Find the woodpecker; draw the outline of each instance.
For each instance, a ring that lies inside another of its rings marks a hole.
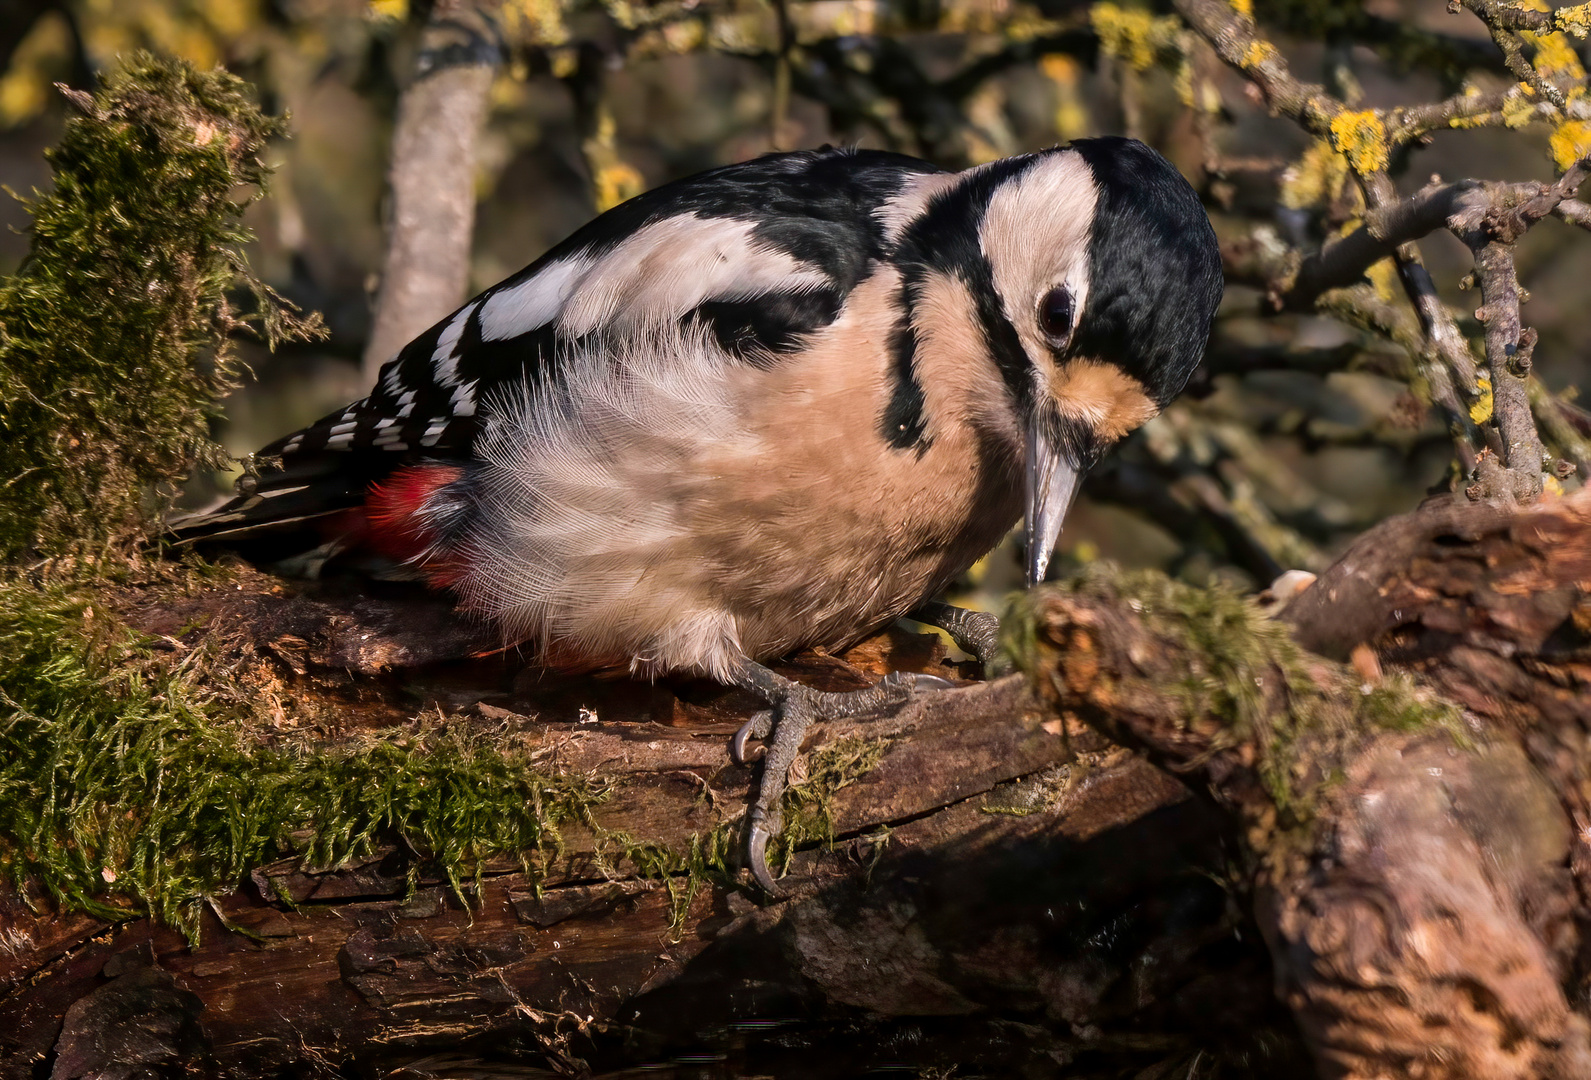
[[[764,763],[744,832],[748,867],[761,888],[776,894],[765,856],[787,774],[809,723],[884,707],[949,682],[900,674],[854,694],[822,693],[779,676],[763,664],[804,647],[840,648],[906,614],[940,625],[985,661],[994,649],[995,621],[934,599],[1025,516],[1028,583],[1042,581],[1065,515],[1089,466],[1178,395],[1201,357],[1223,286],[1216,237],[1193,189],[1163,157],[1138,141],[1106,136],[951,172],[898,153],[830,149],[773,154],[664,185],[602,214],[520,272],[470,300],[388,361],[370,395],[262,449],[267,466],[220,509],[177,527],[180,539],[238,544],[253,558],[303,570],[335,558],[423,579],[555,668],[702,675],[756,692],[768,705],[731,740],[731,756],[745,762],[760,739]]]

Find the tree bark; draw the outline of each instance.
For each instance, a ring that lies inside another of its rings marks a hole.
[[[373,325],[362,362],[367,380],[375,380],[381,366],[464,299],[468,285],[476,196],[476,151],[492,85],[503,54],[501,35],[484,4],[455,0],[437,3],[421,35],[413,79],[400,95],[391,153],[389,233]]]
[[[1238,1075],[1296,1077],[1314,1068],[1325,1077],[1562,1077],[1591,1075],[1587,1017],[1586,683],[1591,681],[1591,499],[1583,495],[1524,508],[1438,502],[1375,529],[1293,602],[1284,616],[1295,639],[1320,653],[1260,679],[1258,727],[1237,733],[1191,682],[1220,647],[1169,631],[1162,613],[1108,587],[1047,591],[1032,598],[1028,673],[927,696],[894,716],[818,725],[802,761],[840,739],[883,740],[878,765],[832,794],[833,841],[794,854],[781,902],[766,904],[728,882],[649,877],[613,850],[615,832],[679,847],[742,814],[752,773],[726,761],[724,742],[756,702],[703,686],[522,678],[502,656],[459,662],[481,644],[441,606],[399,597],[228,589],[162,605],[120,600],[130,622],[168,634],[208,605],[211,633],[248,633],[263,655],[360,725],[380,726],[415,711],[414,690],[451,707],[472,699],[483,722],[533,730],[564,769],[602,771],[617,785],[592,831],[573,828],[533,882],[518,865],[490,866],[464,908],[422,856],[396,843],[361,865],[321,871],[284,858],[222,901],[198,948],[144,919],[111,926],[86,916],[29,911],[15,894],[0,900],[0,1075],[96,1076],[130,1061],[247,1076],[402,1065],[411,1076],[467,1075],[433,1053],[515,1056],[567,1074],[708,1053],[744,1073],[841,1052],[846,1068],[960,1066],[1026,1074],[1179,1076],[1215,1059]],[[1306,691],[1343,718],[1403,670],[1466,706],[1461,729],[1398,724],[1299,726],[1285,756],[1287,781],[1314,793],[1305,811],[1278,801],[1260,733],[1281,731]],[[888,669],[948,671],[934,639],[892,631],[837,657],[799,657],[784,672],[828,689],[856,686]]]

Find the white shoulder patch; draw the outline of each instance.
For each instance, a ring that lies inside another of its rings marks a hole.
[[[557,317],[583,275],[592,267],[593,259],[579,255],[553,262],[528,279],[490,294],[481,305],[481,338],[487,341],[508,339],[539,329]]]
[[[755,222],[728,218],[701,218],[691,212],[648,224],[596,261],[579,282],[557,319],[558,328],[571,339],[605,328],[628,333],[673,322],[707,299],[740,300],[775,291],[799,291],[821,288],[831,283],[826,273],[752,237]]]

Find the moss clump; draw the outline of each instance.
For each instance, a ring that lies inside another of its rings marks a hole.
[[[1391,676],[1372,688],[1319,658],[1308,658],[1282,623],[1267,617],[1251,599],[1226,586],[1196,587],[1151,571],[1123,573],[1105,564],[1093,564],[1081,577],[1055,587],[1068,593],[1128,606],[1179,659],[1182,673],[1175,681],[1153,688],[1177,701],[1183,727],[1205,735],[1211,755],[1242,746],[1276,812],[1274,823],[1285,830],[1309,824],[1322,789],[1336,780],[1353,749],[1377,731],[1446,730],[1462,743],[1466,739],[1459,709],[1421,690],[1408,677]],[[1009,618],[1006,646],[1022,669],[1036,680],[1047,679],[1051,651],[1038,641],[1044,594],[1041,590],[1016,604]]]
[[[605,789],[589,777],[547,777],[530,766],[529,749],[444,727],[418,733],[391,733],[345,748],[263,746],[237,724],[251,709],[245,693],[192,657],[177,665],[151,655],[143,640],[107,616],[86,590],[0,581],[0,689],[0,871],[19,887],[42,890],[57,901],[115,919],[146,912],[196,937],[204,899],[233,890],[252,868],[293,853],[309,868],[333,867],[398,838],[435,861],[457,892],[489,856],[520,857],[557,847],[559,823],[586,819]]]
[[[788,785],[781,798],[781,829],[769,842],[768,863],[782,875],[800,848],[813,844],[832,844],[835,837],[832,804],[833,796],[875,768],[893,741],[850,734],[815,748],[805,761],[805,777]],[[742,849],[737,841],[744,823],[738,820],[721,824],[707,833],[694,834],[683,849],[638,839],[626,833],[598,832],[602,850],[611,858],[628,862],[640,877],[658,880],[668,889],[671,902],[671,933],[682,930],[692,901],[704,885],[738,888],[737,861]]]
[[[770,864],[785,870],[799,847],[813,843],[832,844],[834,837],[832,799],[837,792],[851,785],[876,767],[891,744],[888,738],[852,735],[839,738],[815,748],[807,758],[804,777],[790,784],[782,796],[782,829],[770,847]]]
[[[309,332],[248,269],[240,246],[250,237],[240,222],[245,205],[259,197],[268,170],[260,154],[283,124],[261,113],[238,78],[140,54],[125,63],[96,95],[67,92],[80,114],[68,122],[61,145],[50,152],[54,189],[26,203],[32,218],[30,255],[16,275],[0,283],[0,429],[9,463],[0,490],[0,560],[32,555],[83,554],[137,534],[155,506],[151,492],[201,464],[220,464],[226,457],[207,437],[216,399],[230,386],[238,364],[227,348],[228,336],[247,323],[257,324],[269,340]],[[254,314],[240,314],[228,297],[239,289],[253,295]]]

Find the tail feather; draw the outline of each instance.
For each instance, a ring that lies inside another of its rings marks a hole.
[[[238,494],[214,509],[168,520],[168,529],[177,544],[224,543],[268,534],[312,531],[315,524],[362,505],[370,485],[388,472],[395,462],[357,460],[354,455],[341,454],[299,458],[240,482]]]

